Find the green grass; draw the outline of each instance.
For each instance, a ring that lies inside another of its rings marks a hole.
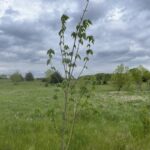
[[[149,150],[150,148],[150,93],[147,91],[140,92],[128,91],[116,92],[113,87],[109,85],[103,86],[97,86],[94,95],[90,100],[94,107],[96,111],[92,111],[91,109],[85,109],[80,112],[77,119],[76,132],[73,138],[70,149],[73,150]],[[56,89],[61,90],[54,86],[45,87],[43,83],[39,81],[31,82],[24,82],[17,85],[13,85],[10,81],[6,81],[0,80],[0,150],[55,150],[59,149],[59,138],[55,132],[53,125],[49,116],[47,115],[50,109],[54,107],[60,110],[61,104],[62,93],[60,93],[57,101],[53,99]]]

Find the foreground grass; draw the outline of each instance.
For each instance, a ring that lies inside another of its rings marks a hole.
[[[90,100],[94,107],[94,110],[88,108],[81,111],[78,117],[76,128],[76,132],[73,138],[72,143],[70,149],[73,150],[149,150],[150,148],[150,92],[115,92],[111,86],[98,86],[93,97]],[[44,87],[44,84],[40,82],[33,82],[29,83],[25,82],[18,85],[14,85],[10,82],[6,81],[0,81],[0,150],[55,150],[59,149],[59,138],[55,132],[50,118],[48,113],[51,108],[55,108],[59,109],[61,105],[59,100],[62,96],[61,91],[58,100],[53,99],[55,91],[60,89],[55,86]]]

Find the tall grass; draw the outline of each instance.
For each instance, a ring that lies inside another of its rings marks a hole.
[[[103,86],[97,86],[95,94],[90,101],[94,108],[89,107],[80,112],[77,117],[77,125],[75,126],[76,132],[73,138],[70,149],[73,150],[149,150],[150,148],[150,94],[147,92],[120,92],[120,93],[113,91],[112,87],[108,85]],[[29,83],[24,82],[14,86],[11,82],[7,81],[0,81],[0,150],[57,150],[59,147],[59,137],[56,133],[54,129],[53,124],[49,115],[49,111],[53,108],[57,108],[56,114],[61,108],[61,99],[62,95],[60,91],[60,93],[57,100],[53,98],[55,91],[60,89],[58,87],[54,86],[45,87],[41,82],[37,81]],[[60,121],[59,120],[59,116],[55,117]]]

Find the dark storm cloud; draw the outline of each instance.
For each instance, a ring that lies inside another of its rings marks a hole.
[[[118,0],[91,0],[86,16],[86,18],[90,18],[92,20],[93,24],[92,28],[88,31],[95,36],[95,44],[93,48],[95,52],[94,56],[90,65],[92,68],[92,72],[104,71],[105,72],[111,70],[116,64],[123,63],[127,64],[130,66],[142,64],[146,64],[150,70],[150,65],[148,59],[150,56],[150,0],[126,0],[122,1]],[[75,23],[79,22],[80,18],[80,15],[83,10],[86,1],[76,0],[58,0],[54,1],[48,0],[41,0],[33,1],[33,8],[29,9],[23,4],[28,2],[23,0],[21,5],[19,0],[15,0],[15,4],[7,8],[2,16],[0,16],[0,58],[1,64],[5,63],[5,64],[9,63],[14,64],[22,62],[29,64],[29,66],[40,63],[39,68],[36,66],[37,71],[35,71],[33,66],[33,72],[37,73],[42,64],[45,67],[47,57],[45,51],[51,47],[57,50],[57,55],[56,62],[61,58],[58,54],[58,33],[60,26],[60,16],[64,13],[70,16],[69,27],[69,31],[73,31]],[[97,68],[95,67],[102,63],[108,67]],[[5,65],[2,69],[7,70],[9,65]],[[68,43],[70,43],[70,39],[67,31],[67,37]]]
[[[3,17],[5,18],[1,18],[0,28],[3,34],[13,37],[17,39],[20,39],[25,41],[28,40],[28,41],[33,40],[33,41],[36,40],[40,40],[41,35],[42,37],[43,32],[41,32],[41,27],[36,24],[36,22],[18,21],[14,21],[13,18],[7,17]]]

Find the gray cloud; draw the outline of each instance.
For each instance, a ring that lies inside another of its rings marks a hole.
[[[74,25],[79,21],[81,13],[84,7],[85,1],[75,0],[71,2],[68,0],[55,0],[57,1],[41,0],[33,1],[33,7],[26,7],[28,2],[24,0],[20,1],[16,0],[7,8],[3,8],[4,12],[0,17],[0,72],[12,72],[18,70],[24,72],[28,70],[33,71],[37,75],[41,75],[45,68],[47,70],[46,61],[47,57],[46,52],[50,47],[56,49],[57,58],[55,59],[56,65],[60,59],[58,41],[59,43],[58,34],[60,26],[60,17],[64,12],[70,16],[69,28],[66,36],[69,44],[71,43],[70,32],[74,30],[75,26]],[[95,35],[94,56],[89,64],[89,70],[85,73],[102,72],[111,72],[117,64],[124,63],[132,67],[140,64],[144,65],[150,69],[150,63],[149,59],[150,55],[150,9],[150,0],[127,0],[123,1],[117,0],[91,0],[86,17],[92,19],[93,25],[89,31],[89,33]],[[57,68],[60,70],[63,68],[59,67]]]

